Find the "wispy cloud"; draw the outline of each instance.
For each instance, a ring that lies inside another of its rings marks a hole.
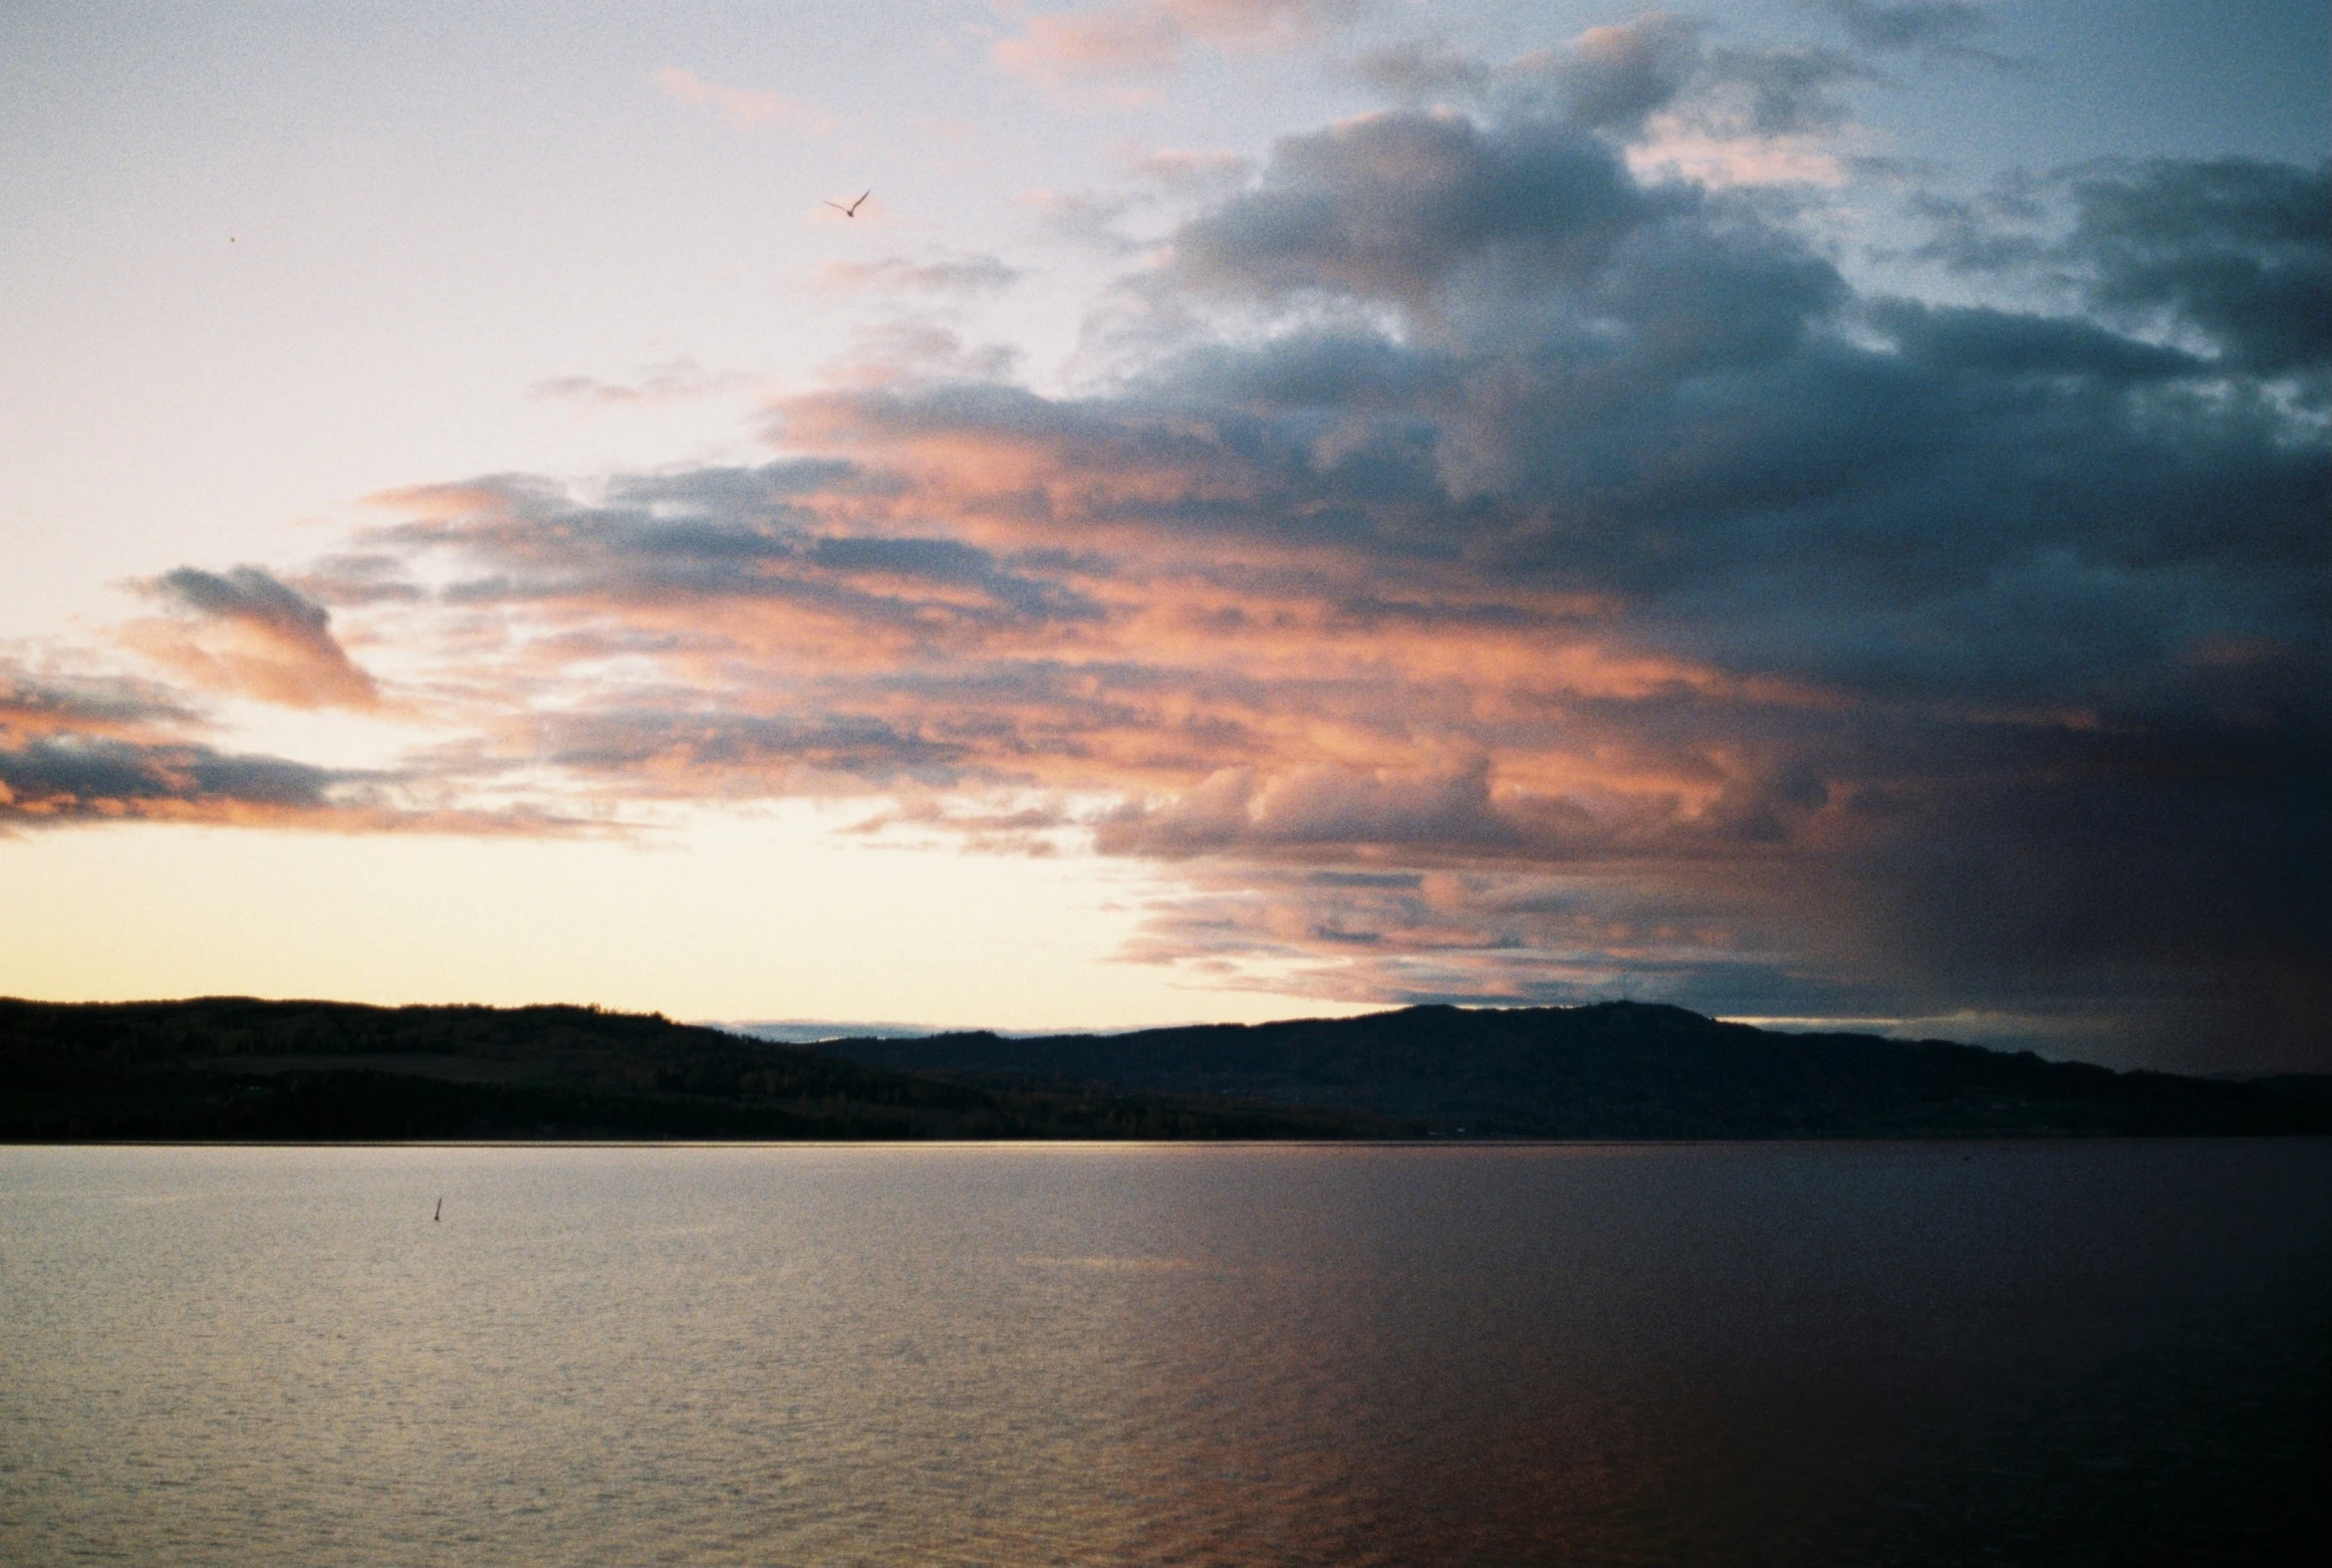
[[[960,296],[972,296],[995,293],[1013,286],[1024,274],[990,254],[943,254],[917,259],[893,257],[861,262],[833,262],[820,269],[816,281],[822,287],[835,290]]]
[[[1254,174],[1254,162],[1243,154],[1226,151],[1206,151],[1166,148],[1141,154],[1130,160],[1128,173],[1167,195],[1217,198],[1245,183]]]
[[[653,82],[665,95],[682,103],[712,111],[732,131],[747,132],[774,130],[812,137],[829,134],[835,123],[831,113],[815,104],[765,90],[731,86],[703,79],[684,69],[672,65],[653,72]]]
[[[1364,8],[1357,0],[1123,0],[1119,3],[1063,12],[1040,12],[1029,19],[1025,31],[996,43],[991,58],[1008,71],[1056,88],[1099,79],[1156,76],[1177,70],[1190,48],[1276,49],[1314,40],[1350,21]]]
[[[1924,54],[1972,61],[1999,69],[2021,70],[2023,63],[1976,42],[1992,28],[1991,7],[1957,0],[1814,0],[1838,21],[1855,45],[1878,54]]]
[[[709,369],[688,358],[649,367],[628,381],[611,381],[580,375],[545,379],[531,388],[531,395],[544,401],[568,401],[591,407],[653,406],[727,395],[759,386],[760,379],[741,371]]]

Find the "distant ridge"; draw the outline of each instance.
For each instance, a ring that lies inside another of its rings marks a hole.
[[[813,1045],[836,1039],[864,1039],[918,1038],[951,1031],[939,1026],[883,1021],[847,1021],[804,1019],[741,1020],[704,1020],[702,1026],[773,1043],[799,1045]]]
[[[59,1004],[0,998],[0,1142],[491,1140],[524,1139],[860,1140],[1388,1137],[1411,1131],[1359,1113],[1266,1107],[1157,1094],[972,1085],[875,1067],[665,1018],[583,1007],[374,1006],[337,1002],[213,998],[111,1004]]]
[[[986,1032],[833,1041],[812,1050],[645,1015],[578,1007],[400,1007],[224,997],[121,1004],[62,1004],[0,999],[0,1141],[282,1141],[648,1138],[788,1140],[857,1139],[1771,1138],[2332,1133],[2332,1079],[2300,1075],[2247,1083],[2108,1070],[1937,1041],[1905,1042],[1854,1034],[1777,1034],[1649,1003],[1504,1010],[1424,1006],[1352,1018],[1012,1038]]]
[[[1905,1041],[1858,1033],[1782,1033],[1714,1020],[1679,1007],[1628,1001],[1563,1008],[1468,1009],[1426,1005],[1359,1017],[1159,1029],[1122,1034],[1007,1038],[979,1031],[915,1039],[827,1041],[819,1049],[855,1062],[975,1082],[1101,1085],[1142,1092],[1215,1096],[1358,1112],[1415,1123],[1430,1134],[1556,1138],[1709,1138],[2332,1132],[2332,1080],[2303,1074],[2253,1084],[2105,1068],[1935,1040]]]

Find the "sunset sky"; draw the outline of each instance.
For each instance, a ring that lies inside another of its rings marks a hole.
[[[2185,1069],[2332,1066],[2332,13],[2320,1],[1784,0],[1687,8],[1397,0],[641,4],[32,4],[0,14],[0,994],[85,1000],[235,992],[377,1001],[592,1002],[688,1018],[880,1020],[1024,1028],[1281,1017],[1405,1004],[1667,1000],[1727,1017],[1877,1028]]]

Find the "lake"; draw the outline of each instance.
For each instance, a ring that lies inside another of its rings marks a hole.
[[[1400,1147],[1232,1146],[0,1148],[0,1560],[12,1564],[1705,1564],[2269,1562],[2325,1539],[2332,1482],[2332,1142],[2196,1140],[2152,1142]]]

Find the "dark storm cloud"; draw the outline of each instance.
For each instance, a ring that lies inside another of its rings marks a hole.
[[[1750,593],[1817,560],[1831,577],[1825,620],[1863,600],[1874,615],[1983,613],[1970,591],[1989,585],[2011,598],[2046,575],[2082,598],[2146,592],[2148,574],[2205,561],[2210,569],[2174,591],[2225,599],[2247,560],[2279,561],[2306,540],[2326,476],[2323,448],[2269,410],[2217,397],[2223,362],[2081,317],[1854,299],[1830,265],[1752,213],[1702,196],[1642,193],[1598,150],[1543,125],[1516,134],[1420,117],[1387,117],[1290,147],[1274,181],[1188,232],[1174,263],[1202,287],[1291,296],[1302,291],[1408,307],[1424,329],[1408,348],[1360,335],[1304,335],[1234,355],[1209,350],[1155,387],[1164,397],[1228,388],[1252,405],[1277,403],[1278,427],[1239,434],[1257,452],[1322,408],[1345,419],[1340,465],[1315,464],[1301,478],[1407,544],[1437,523],[1370,502],[1417,495],[1477,558],[1585,587],[1681,595],[1717,583]],[[1339,205],[1450,212],[1441,222],[1399,221],[1356,233]],[[1595,527],[1560,525],[1546,508],[1593,508]],[[1503,201],[1502,188],[1536,182],[1533,199]]]
[[[1424,308],[1460,270],[1511,262],[1527,270],[1524,287],[1560,286],[1597,275],[1616,243],[1663,208],[1690,204],[1684,198],[1647,191],[1630,179],[1615,150],[1560,124],[1535,122],[1502,131],[1453,115],[1374,115],[1279,144],[1258,188],[1185,226],[1173,237],[1175,281],[1205,292],[1271,299],[1317,292]]]
[[[1483,362],[1531,373],[1523,396],[1628,400],[1691,372],[1771,359],[1848,300],[1834,267],[1744,199],[1725,200],[1688,185],[1645,185],[1630,173],[1615,146],[1560,120],[1484,125],[1450,114],[1372,116],[1282,143],[1261,184],[1175,235],[1170,276],[1180,287],[1206,294],[1294,302],[1324,300],[1404,310],[1428,356],[1399,353],[1376,333],[1342,347],[1348,366],[1374,361],[1379,373],[1474,381]],[[1316,364],[1320,345],[1308,339],[1301,348]],[[1430,358],[1450,348],[1462,359]]]
[[[1886,3],[1882,0],[1818,0],[1822,8],[1836,17],[1856,46],[1880,53],[1924,52],[1976,60],[1997,66],[2011,63],[2005,58],[1972,42],[1991,28],[1989,8],[1959,0],[1908,0],[1904,3]]]
[[[1450,117],[1385,116],[1284,144],[1258,188],[1178,235],[1173,265],[1192,287],[1250,298],[1394,306],[1416,330],[1406,342],[1312,333],[1241,351],[1208,350],[1148,388],[1194,424],[1209,387],[1241,398],[1212,415],[1223,446],[1274,454],[1333,408],[1340,460],[1272,473],[1299,507],[1250,513],[1256,528],[1319,537],[1315,516],[1342,511],[1337,543],[1395,559],[1436,536],[1492,577],[1622,596],[1637,645],[1825,692],[1805,707],[1728,701],[1666,714],[1637,699],[1606,715],[1613,732],[1708,758],[1722,783],[1711,803],[1650,838],[1676,867],[1727,840],[1752,860],[1700,878],[1709,910],[1794,863],[1819,900],[1767,885],[1720,920],[1742,939],[1895,974],[1895,1006],[2125,1009],[2156,1048],[2319,1049],[2328,913],[2325,516],[2332,474],[2320,425],[2243,392],[2239,378],[2320,365],[2327,204],[2322,173],[2252,164],[2156,165],[2070,181],[2079,217],[2060,254],[2088,266],[2088,316],[1860,300],[1787,230],[1703,194],[1645,190],[1562,124],[1478,125]],[[1228,845],[1281,854],[1313,830],[1256,804],[1256,782],[1235,773],[1104,826],[1104,845],[1172,855]],[[1461,831],[1446,810],[1375,811],[1314,837],[1440,856],[1563,853],[1485,797]],[[2197,332],[2195,344],[2128,333],[2151,310]],[[1619,853],[1608,832],[1571,853]],[[1353,939],[1352,919],[1304,923]]]
[[[2200,163],[2157,162],[2111,168],[2074,180],[2078,218],[2065,251],[2093,268],[2087,291],[2093,306],[2141,324],[2158,317],[2197,330],[2235,367],[2264,375],[2326,368],[2332,353],[2332,163],[2309,170],[2242,159],[2222,159]]]
[[[2209,161],[2095,162],[2042,179],[2018,178],[1976,200],[1929,199],[1919,204],[1934,232],[1919,254],[1960,273],[2040,278],[2074,292],[2095,315],[2119,328],[2179,342],[2216,356],[2222,367],[2257,377],[2322,376],[2332,354],[2332,163],[2309,169],[2239,157]]]

